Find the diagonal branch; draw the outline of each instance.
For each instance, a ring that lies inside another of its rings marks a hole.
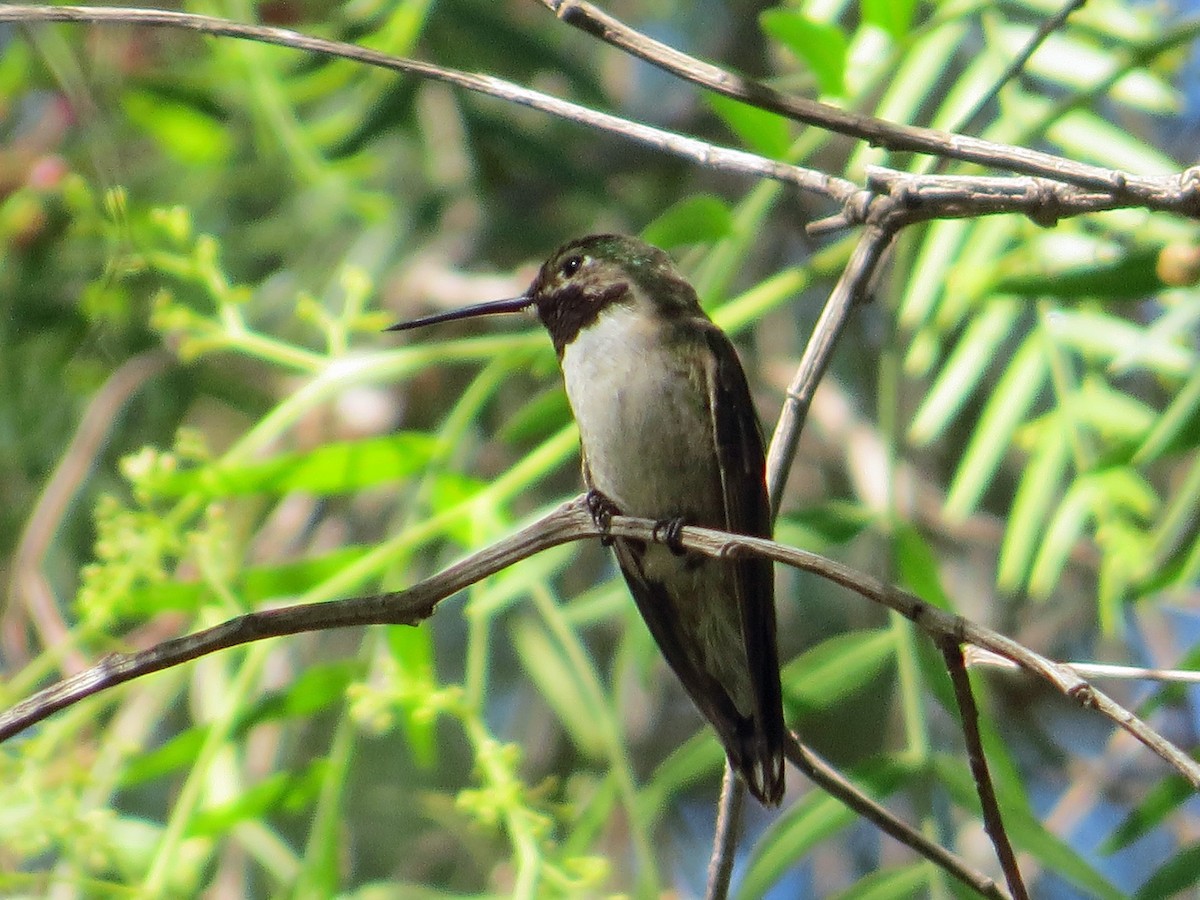
[[[164,10],[113,7],[27,6],[0,4],[0,22],[63,22],[171,27],[214,36],[250,40],[347,60],[444,83],[537,110],[602,131],[612,133],[658,150],[691,160],[701,165],[751,176],[777,180],[842,203],[859,188],[851,182],[817,171],[768,159],[740,150],[720,147],[698,139],[634,122],[551,96],[492,76],[465,72],[412,59],[397,57],[356,45],[320,38],[278,27],[244,24],[216,17]]]
[[[798,121],[857,138],[894,151],[912,151],[977,163],[1004,170],[1043,177],[1140,200],[1144,191],[1153,190],[1153,179],[1093,166],[1027,148],[1000,144],[965,135],[948,133],[929,128],[894,123],[842,109],[806,98],[783,94],[763,84],[702,61],[645,36],[584,0],[539,0],[564,22],[682,79],[719,94]]]
[[[980,800],[985,830],[991,839],[1010,890],[1015,900],[1028,900],[1029,896],[1020,872],[1015,855],[1004,826],[1001,812],[990,774],[980,734],[978,708],[975,702],[965,664],[964,654],[961,645],[946,641],[941,648],[952,682],[956,701],[960,711],[962,728],[967,748],[969,765]]]

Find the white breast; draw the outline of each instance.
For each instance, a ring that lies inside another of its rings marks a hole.
[[[684,361],[666,351],[655,319],[622,306],[612,306],[563,349],[562,365],[568,398],[580,429],[583,449],[594,486],[628,514],[656,518],[682,516],[696,523],[719,517],[719,498],[710,486],[718,485],[714,441],[706,384],[695,361]]]

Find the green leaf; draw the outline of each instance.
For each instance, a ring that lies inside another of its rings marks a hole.
[[[875,515],[862,504],[848,501],[833,500],[791,513],[781,518],[776,528],[776,539],[787,544],[811,549],[832,544],[844,544],[858,535],[875,521]]]
[[[395,668],[396,687],[401,699],[401,723],[414,761],[423,768],[431,768],[437,763],[437,721],[425,712],[425,700],[439,688],[434,662],[433,630],[429,628],[413,628],[398,626],[388,628],[386,632],[387,645]]]
[[[232,588],[245,608],[251,608],[267,600],[303,594],[316,584],[343,571],[374,548],[368,547],[347,546],[320,557],[287,564],[241,569]],[[193,611],[211,599],[211,587],[203,582],[165,582],[130,591],[120,609],[121,617],[131,620],[141,620],[167,610]]]
[[[976,508],[983,493],[991,483],[1007,449],[1011,445],[1016,428],[1022,422],[1045,385],[1049,372],[1041,334],[1034,332],[1027,336],[1014,355],[1008,368],[998,382],[983,411],[964,452],[950,487],[945,505],[947,518],[957,521],[965,520]]]
[[[122,106],[129,119],[142,129],[154,137],[163,150],[185,166],[212,166],[228,161],[232,148],[231,132],[227,123],[220,122],[194,106],[146,91],[129,91],[122,96]]]
[[[579,750],[592,759],[604,758],[605,736],[599,723],[605,718],[594,710],[572,665],[558,645],[542,627],[530,618],[523,618],[512,624],[511,633],[513,645],[524,668],[536,684],[541,694],[553,710]]]
[[[772,885],[820,842],[857,821],[857,815],[833,797],[814,790],[782,813],[755,845],[735,895],[737,899],[762,897]],[[877,799],[887,796],[913,772],[912,768],[890,758],[880,758],[855,768],[850,777],[858,786]]]
[[[1099,852],[1105,855],[1116,853],[1152,831],[1163,823],[1167,817],[1195,796],[1195,789],[1181,775],[1170,775],[1159,781],[1117,827],[1101,847]]]
[[[1062,486],[1068,470],[1071,449],[1068,430],[1061,425],[1062,416],[1051,415],[1038,422],[1031,430],[1033,450],[1018,485],[1008,519],[998,561],[997,584],[1002,590],[1013,592],[1024,586],[1035,553],[1045,537],[1045,522],[1062,495]]]
[[[1002,260],[994,287],[997,292],[1038,297],[1055,297],[1072,300],[1091,298],[1114,300],[1137,300],[1162,290],[1164,286],[1157,275],[1158,248],[1139,248],[1123,252],[1105,252],[1097,246],[1093,253],[1075,259],[1065,255],[1050,259],[1038,258],[1037,254],[1018,252]]]
[[[879,28],[898,41],[906,37],[912,23],[913,13],[916,5],[915,0],[861,0],[861,10],[863,21]]]
[[[1062,147],[1071,158],[1142,175],[1169,175],[1177,171],[1178,165],[1165,154],[1135,136],[1129,131],[1088,110],[1076,108],[1068,112],[1054,122],[1048,130],[1047,136]]]
[[[787,154],[792,143],[792,127],[789,120],[777,114],[719,95],[705,95],[705,101],[713,111],[742,141],[752,151],[772,159],[781,159]]]
[[[671,798],[687,787],[707,778],[716,777],[724,767],[725,755],[712,729],[706,725],[690,738],[682,743],[657,767],[641,792],[639,804],[643,805],[647,815],[661,812]]]
[[[1029,578],[1029,589],[1033,595],[1043,598],[1049,597],[1055,587],[1072,549],[1098,511],[1108,515],[1119,509],[1141,517],[1148,517],[1158,505],[1158,498],[1143,478],[1133,470],[1121,466],[1079,476],[1069,488],[1046,530]]]
[[[667,249],[675,247],[699,243],[709,243],[725,237],[730,233],[732,225],[731,211],[723,199],[712,195],[700,194],[688,197],[671,206],[643,229],[642,236],[648,243]]]
[[[929,863],[916,863],[905,867],[882,870],[868,875],[846,890],[834,895],[830,900],[909,900],[927,895],[930,885],[931,868]]]
[[[142,486],[159,497],[174,497],[195,493],[205,497],[219,497],[263,493],[279,495],[297,491],[325,494],[345,493],[410,477],[424,469],[435,446],[435,439],[426,434],[412,432],[356,441],[327,444],[309,451],[282,454],[265,461],[240,464],[217,464],[155,475],[144,480]]]
[[[1196,353],[1180,339],[1155,342],[1152,352],[1130,357],[1130,348],[1141,348],[1145,343],[1145,331],[1141,326],[1101,311],[1086,309],[1058,309],[1046,318],[1046,328],[1055,341],[1078,351],[1088,359],[1104,364],[1121,360],[1123,370],[1141,370],[1176,380],[1192,375],[1200,361]]]
[[[224,804],[207,808],[194,814],[189,821],[187,831],[190,836],[209,836],[224,835],[237,823],[262,817],[279,809],[298,811],[310,805],[320,792],[328,765],[324,758],[313,762],[302,773],[277,772],[268,776],[262,781],[239,792],[236,798]]]
[[[895,634],[892,628],[851,632],[826,639],[785,666],[782,673],[785,700],[790,704],[799,705],[807,711],[823,710],[835,705],[848,695],[865,687],[894,664]]]
[[[997,792],[1006,830],[1015,849],[1031,855],[1047,868],[1088,891],[1089,895],[1106,900],[1122,900],[1124,894],[1116,889],[1079,854],[1068,844],[1046,829],[1021,802],[1008,802],[998,783]],[[975,815],[981,815],[975,783],[964,760],[944,754],[937,754],[933,767],[940,783],[947,788],[955,802]]]
[[[971,396],[976,386],[989,369],[997,349],[1010,335],[1021,313],[1021,305],[1010,299],[999,299],[989,303],[971,321],[938,374],[936,379],[915,413],[909,427],[909,440],[917,446],[925,446],[940,435]]]
[[[952,601],[941,585],[938,574],[939,569],[937,557],[928,543],[917,530],[911,527],[897,527],[894,538],[894,547],[901,583],[911,592],[926,602],[948,612],[954,612]]]
[[[1153,425],[1134,455],[1133,462],[1140,465],[1154,461],[1167,453],[1193,447],[1200,443],[1200,391],[1200,366],[1191,374]]]
[[[558,432],[570,416],[570,409],[565,392],[559,384],[551,388],[543,391],[533,397],[506,419],[499,433],[499,437],[507,443],[528,442],[543,440]]]
[[[1195,887],[1200,881],[1200,844],[1194,844],[1177,854],[1153,873],[1134,896],[1134,900],[1165,900],[1182,895],[1185,890]]]
[[[833,24],[814,21],[797,12],[778,8],[764,11],[759,18],[765,32],[786,46],[798,57],[806,62],[816,77],[822,94],[839,97],[845,95],[845,74],[848,40],[840,28]]]

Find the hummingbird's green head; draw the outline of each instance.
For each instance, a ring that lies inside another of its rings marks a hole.
[[[558,249],[543,265],[528,292],[543,325],[547,328],[558,352],[575,338],[579,331],[596,321],[606,310],[617,304],[629,307],[648,316],[669,317],[698,312],[698,305],[694,291],[665,252],[633,237],[605,234],[577,239]]]
[[[665,252],[633,237],[611,234],[603,234],[580,238],[563,245],[549,257],[526,292],[519,297],[480,304],[395,325],[387,330],[404,330],[456,319],[515,312],[532,307],[549,333],[558,354],[575,339],[580,330],[590,325],[615,304],[622,304],[650,316],[666,318],[699,314],[700,308],[694,291]]]

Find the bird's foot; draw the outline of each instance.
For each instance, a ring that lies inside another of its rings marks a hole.
[[[681,531],[685,524],[684,517],[675,517],[675,518],[659,520],[654,524],[653,536],[656,541],[661,540],[675,556],[686,556],[687,550],[682,546]]]
[[[596,526],[601,532],[601,542],[603,546],[611,546],[614,540],[610,533],[612,516],[620,514],[620,510],[607,496],[595,489],[589,489],[586,495],[586,505]]]

